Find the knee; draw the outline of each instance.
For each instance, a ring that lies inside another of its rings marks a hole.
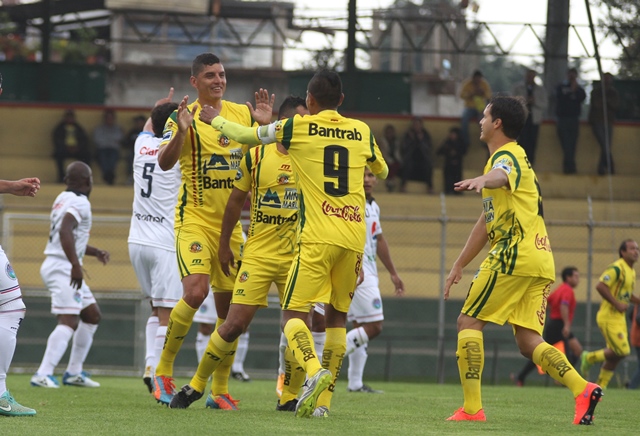
[[[225,341],[230,342],[234,341],[246,330],[247,326],[237,320],[233,320],[228,318],[218,329],[220,335]]]
[[[383,327],[383,326],[382,322],[371,323],[368,333],[368,335],[370,340],[378,336],[382,333]]]

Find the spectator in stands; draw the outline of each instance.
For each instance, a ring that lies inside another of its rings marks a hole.
[[[628,389],[637,389],[640,385],[640,305],[636,304],[635,303],[632,317],[630,331],[630,337],[631,345],[635,348],[637,356],[637,367],[635,372],[628,384]]]
[[[612,145],[613,127],[617,111],[619,107],[619,98],[618,93],[613,84],[614,80],[613,74],[605,73],[603,76],[604,87],[606,100],[606,121],[605,118],[605,105],[603,101],[603,94],[601,84],[594,84],[591,94],[591,104],[588,119],[595,137],[601,147],[601,152],[597,170],[599,175],[603,175],[607,173],[614,174],[614,164],[611,151]]]
[[[395,179],[399,172],[401,167],[401,162],[400,144],[396,134],[395,126],[388,124],[384,128],[382,136],[378,142],[380,148],[389,168],[389,174],[386,180],[386,187],[389,193],[395,191]]]
[[[575,157],[577,141],[579,133],[579,120],[581,112],[581,106],[586,97],[584,89],[578,84],[577,79],[578,74],[576,68],[569,68],[567,75],[567,79],[559,84],[556,89],[556,101],[557,133],[560,141],[564,156],[563,163],[563,174],[576,174],[576,169]]]
[[[401,192],[406,192],[406,184],[408,180],[425,181],[427,186],[427,191],[430,195],[433,191],[432,178],[432,141],[430,135],[423,125],[422,119],[418,117],[414,117],[412,121],[411,126],[405,135],[402,143],[401,152],[402,169],[401,174],[402,183],[400,188]]]
[[[89,140],[85,130],[76,120],[75,113],[72,109],[68,109],[64,114],[62,121],[55,127],[52,133],[52,138],[54,146],[54,151],[53,156],[56,162],[57,172],[57,182],[62,184],[65,174],[65,168],[64,163],[66,159],[70,158],[81,161],[90,166],[91,155],[89,149]]]
[[[93,134],[93,138],[96,148],[97,156],[97,160],[102,172],[103,181],[109,185],[113,185],[115,180],[115,173],[119,157],[119,151],[124,135],[123,130],[116,123],[116,115],[114,109],[105,109],[103,116],[103,124],[96,127]]]
[[[461,192],[454,191],[454,184],[462,179],[463,158],[465,149],[464,143],[461,137],[461,133],[459,127],[452,127],[449,131],[448,136],[437,151],[437,155],[442,155],[444,158],[444,165],[443,174],[444,184],[443,186],[445,194],[461,195]]]
[[[528,115],[525,125],[517,139],[518,144],[525,150],[529,162],[533,165],[535,162],[535,155],[538,137],[539,129],[548,100],[546,90],[535,82],[537,73],[531,69],[526,69],[524,82],[516,85],[513,89],[513,95],[524,97],[528,111]]]
[[[469,130],[468,124],[473,119],[480,120],[485,107],[492,94],[490,85],[484,78],[480,70],[475,70],[471,78],[466,80],[462,85],[460,95],[464,102],[464,107],[461,122],[461,131],[462,139],[465,145],[465,153],[470,143]]]
[[[133,164],[135,144],[137,138],[144,128],[147,120],[143,115],[139,115],[133,118],[134,125],[126,134],[122,143],[122,147],[125,151],[125,155],[127,171],[127,184],[133,184]]]

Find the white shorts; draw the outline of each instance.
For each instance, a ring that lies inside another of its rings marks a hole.
[[[41,276],[45,285],[51,293],[51,313],[58,315],[66,314],[75,315],[79,315],[82,310],[92,304],[97,303],[90,289],[84,279],[80,289],[74,289],[70,284],[71,265],[69,260],[51,256],[47,256],[40,269]]]
[[[380,321],[384,319],[383,314],[383,309],[380,291],[378,287],[357,287],[354,294],[347,316],[349,322],[355,321],[360,324]]]
[[[152,307],[173,308],[181,298],[183,293],[183,289],[179,275],[175,252],[160,248],[131,243],[129,245],[129,254],[131,262],[141,287],[144,297],[151,299]]]
[[[217,313],[214,299],[212,290],[210,290],[207,296],[198,310],[194,316],[193,321],[198,323],[211,324],[215,325],[217,320]]]
[[[0,272],[0,312],[16,311],[18,310],[23,311],[25,307],[22,297],[21,290],[15,273],[4,251],[0,248],[0,267],[2,268],[2,272]]]

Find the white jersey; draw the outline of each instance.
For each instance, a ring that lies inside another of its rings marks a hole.
[[[174,223],[175,207],[181,179],[180,167],[178,162],[171,170],[164,172],[157,163],[158,148],[162,138],[157,138],[150,132],[141,132],[135,142],[134,151],[133,173],[134,179],[134,192],[133,209],[128,242],[165,249],[175,252]]]
[[[76,254],[81,265],[88,242],[92,223],[91,205],[87,196],[77,192],[67,190],[58,195],[53,204],[50,219],[50,225],[49,240],[44,251],[45,256],[51,256],[68,259],[61,245],[59,232],[64,216],[68,213],[72,215],[77,221],[77,225],[73,230]]]
[[[363,262],[364,280],[359,286],[365,288],[378,288],[379,282],[376,260],[377,256],[377,236],[382,233],[380,222],[380,208],[374,199],[366,200],[365,213],[365,219],[367,231]]]

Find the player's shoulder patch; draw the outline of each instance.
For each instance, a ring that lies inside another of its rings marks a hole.
[[[513,168],[513,162],[511,158],[507,156],[503,156],[496,160],[493,164],[492,169],[494,169],[498,168],[504,170],[507,174],[511,174],[511,172]]]

